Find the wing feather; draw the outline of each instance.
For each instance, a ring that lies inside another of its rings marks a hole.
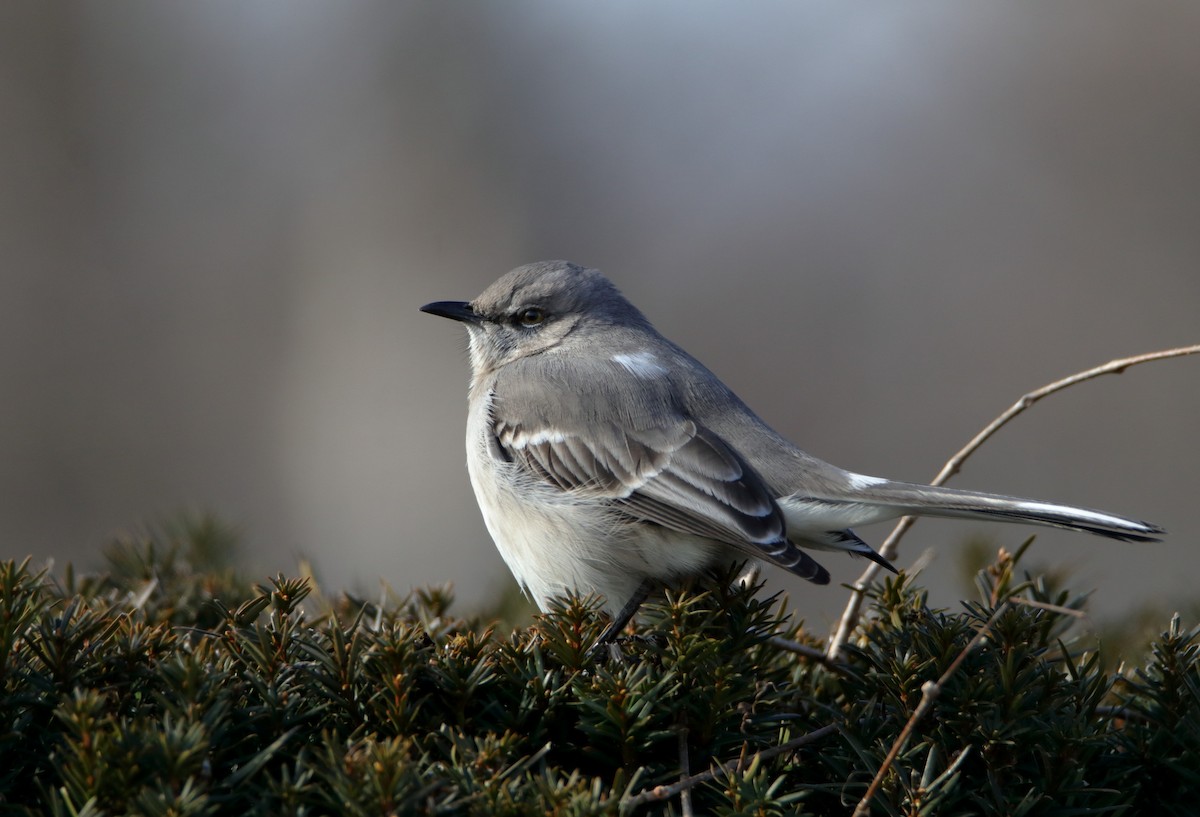
[[[762,478],[720,437],[689,419],[680,418],[669,426],[628,431],[613,423],[598,422],[588,426],[586,434],[551,428],[530,428],[514,423],[494,422],[496,441],[509,460],[563,491],[572,491],[606,500],[628,516],[686,533],[722,541],[779,564],[813,581],[828,582],[828,572],[787,540],[785,517]]]

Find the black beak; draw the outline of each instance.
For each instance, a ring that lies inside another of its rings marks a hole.
[[[452,301],[440,301],[427,304],[421,307],[420,311],[462,322],[477,323],[481,320],[468,302]]]

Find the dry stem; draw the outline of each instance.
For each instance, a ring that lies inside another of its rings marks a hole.
[[[853,813],[853,817],[861,817],[869,813],[870,803],[882,785],[884,778],[899,754],[907,743],[918,722],[927,714],[940,694],[944,685],[957,670],[966,658],[990,632],[992,626],[1002,613],[1008,609],[1011,599],[1007,600],[997,607],[987,621],[958,655],[936,682],[927,681],[921,686],[922,695],[921,699],[892,746],[863,797]]]
[[[1200,353],[1200,345],[1193,345],[1117,359],[1053,382],[1026,394],[984,428],[965,446],[947,461],[930,485],[941,486],[960,470],[964,462],[993,435],[1014,418],[1045,397],[1082,382],[1110,374],[1120,374],[1130,367],[1138,364]],[[839,658],[842,648],[857,625],[865,597],[865,590],[878,574],[880,567],[873,562],[853,585],[850,599],[826,651],[828,657],[835,661]],[[901,519],[878,551],[887,560],[895,559],[900,540],[915,521],[915,517],[908,516]]]
[[[837,725],[828,725],[784,743],[758,752],[748,758],[744,754],[731,769],[719,763],[707,771],[685,777],[675,784],[667,786],[656,786],[624,799],[621,803],[621,809],[624,814],[650,802],[661,802],[691,789],[700,784],[716,778],[718,774],[737,774],[744,771],[757,761],[765,761],[778,755],[788,753],[837,731]]]

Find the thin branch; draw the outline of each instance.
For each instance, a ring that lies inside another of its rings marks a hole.
[[[1137,710],[1126,707],[1116,706],[1098,706],[1095,710],[1095,714],[1100,717],[1108,719],[1121,720],[1133,720],[1150,721],[1150,717],[1144,713]]]
[[[678,736],[681,774],[680,780],[685,780],[690,773],[690,758],[687,744],[689,731],[685,723],[680,728]],[[680,804],[683,817],[694,817],[694,813],[690,786],[681,790],[680,795]]]
[[[1017,597],[1011,597],[1009,601],[1016,604],[1037,608],[1080,619],[1086,619],[1087,615],[1084,611],[1053,604],[1036,600]]]
[[[1053,382],[1026,394],[986,426],[965,446],[945,463],[942,469],[930,484],[939,487],[960,471],[965,461],[994,434],[1041,399],[1082,382],[1110,374],[1120,374],[1132,366],[1153,361],[1181,357],[1200,353],[1200,345],[1193,345],[1117,359]],[[850,599],[827,649],[827,655],[836,661],[842,648],[857,625],[865,598],[865,590],[877,576],[881,568],[873,562],[853,585]],[[895,560],[899,541],[916,521],[916,517],[908,516],[901,519],[878,550],[886,560]]]
[[[837,726],[831,724],[774,747],[762,750],[747,758],[743,755],[731,769],[718,762],[708,770],[682,779],[678,782],[669,786],[661,785],[647,789],[622,801],[620,807],[623,813],[649,803],[664,801],[696,786],[714,779],[720,774],[739,774],[756,762],[764,761],[782,754],[789,753],[807,744],[825,737],[837,731]]]
[[[1010,598],[996,608],[988,620],[972,638],[936,682],[927,681],[921,686],[922,697],[892,746],[863,797],[853,813],[853,817],[862,817],[869,813],[871,801],[878,792],[886,775],[896,758],[906,745],[917,724],[932,708],[946,682],[951,678],[966,658],[988,635],[994,623],[1003,612],[1009,608]]]
[[[789,651],[819,663],[831,671],[845,674],[846,666],[843,662],[831,659],[826,655],[825,651],[781,636],[772,636],[767,640],[771,645],[783,650]]]

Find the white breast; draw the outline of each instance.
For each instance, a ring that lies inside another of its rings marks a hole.
[[[597,592],[605,597],[607,609],[618,610],[648,575],[668,580],[704,568],[712,559],[716,543],[633,521],[615,512],[601,500],[567,492],[525,474],[517,465],[496,458],[490,445],[492,392],[488,391],[474,398],[468,418],[466,439],[468,472],[485,524],[507,566],[527,593],[544,612],[553,598],[567,594]]]

